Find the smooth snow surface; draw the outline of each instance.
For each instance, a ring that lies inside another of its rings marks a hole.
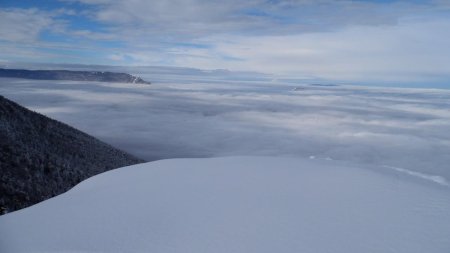
[[[0,252],[150,252],[154,253],[187,252],[197,253],[206,252],[238,252],[349,253],[392,252],[417,253],[450,252],[450,192],[448,187],[387,168],[374,170],[331,160],[312,159],[249,157],[232,157],[226,158],[165,160],[117,169],[86,180],[67,193],[26,209],[0,217]]]

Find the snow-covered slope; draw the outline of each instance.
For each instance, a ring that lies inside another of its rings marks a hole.
[[[26,209],[0,217],[0,252],[184,252],[293,252],[312,253],[323,252],[345,253],[394,252],[417,253],[450,252],[450,192],[448,187],[394,170],[364,168],[334,161],[285,158],[235,157],[227,158],[165,160],[122,168],[98,175],[81,183],[67,193]]]

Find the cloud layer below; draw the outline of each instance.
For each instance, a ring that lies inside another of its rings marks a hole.
[[[303,84],[295,85],[281,82],[235,81],[219,81],[186,79],[181,83],[180,76],[163,73],[158,81],[149,86],[144,85],[22,80],[18,79],[2,79],[0,90],[1,94],[39,112],[72,125],[118,147],[148,160],[181,157],[202,157],[240,155],[256,155],[310,157],[348,161],[379,166],[387,166],[419,172],[428,175],[438,175],[450,179],[450,109],[450,90],[429,90],[355,87],[351,86],[319,86]],[[158,80],[156,72],[153,80]]]

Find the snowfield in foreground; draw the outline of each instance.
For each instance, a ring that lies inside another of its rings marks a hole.
[[[367,168],[335,161],[298,159],[294,158],[231,157],[229,158],[183,159],[165,160],[122,168],[98,175],[81,183],[67,193],[26,209],[5,215],[0,217],[0,252],[188,252],[293,252],[297,253],[338,252],[397,252],[414,253],[450,252],[450,188],[435,182],[387,168]]]

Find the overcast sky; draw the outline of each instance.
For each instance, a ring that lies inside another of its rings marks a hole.
[[[450,77],[450,2],[445,0],[413,1],[381,0],[377,1],[325,0],[285,0],[275,1],[249,0],[209,1],[197,0],[153,1],[141,0],[89,0],[33,1],[1,0],[0,5],[0,62],[38,62],[125,65],[179,66],[206,69],[224,69],[265,72],[300,77],[355,82],[401,82],[448,83]]]

